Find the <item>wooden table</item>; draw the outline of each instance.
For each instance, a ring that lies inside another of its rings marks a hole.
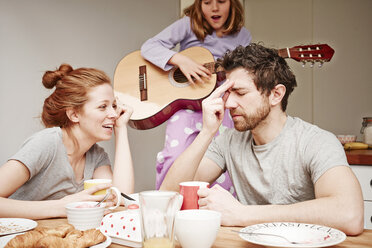
[[[231,229],[240,230],[242,227],[221,227],[218,234],[217,238],[212,247],[213,248],[263,248],[264,246],[254,244],[246,241],[240,238],[238,234],[230,231]],[[362,234],[358,236],[348,236],[345,241],[336,246],[332,246],[332,248],[372,248],[372,230],[365,230]],[[41,220],[37,221],[40,226],[50,227],[54,227],[59,225],[63,223],[67,223],[67,218],[61,218],[59,219],[53,219]],[[116,244],[112,244],[108,247],[113,248],[122,248],[128,246],[124,246]],[[176,248],[181,248],[180,244],[176,244]]]

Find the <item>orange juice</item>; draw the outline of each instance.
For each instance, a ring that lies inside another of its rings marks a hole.
[[[173,242],[172,242],[167,238],[158,238],[154,237],[156,238],[151,238],[144,241],[143,248],[173,248],[174,246]]]

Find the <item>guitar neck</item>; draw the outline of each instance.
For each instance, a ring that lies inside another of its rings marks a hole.
[[[215,62],[208,62],[210,63],[206,63],[202,65],[207,68],[211,73],[217,73],[217,71],[215,67]]]
[[[289,53],[290,55],[289,50],[288,48],[284,48],[282,49],[278,49],[278,55],[283,58],[290,58]]]
[[[222,67],[215,68],[215,62],[209,62],[211,63],[206,63],[202,65],[207,68],[212,73],[214,73],[219,74],[219,73],[224,71]],[[278,55],[284,58],[290,58],[289,53],[289,49],[285,48],[281,49],[278,49]]]
[[[334,50],[326,44],[316,44],[316,45],[294,46],[296,47],[278,49],[278,55],[283,58],[289,58],[303,63],[310,62],[313,66],[314,62],[320,62],[320,66],[325,62],[329,62],[334,54]],[[222,67],[215,68],[215,62],[205,63],[204,65],[207,69],[211,71],[211,73],[217,73],[217,81],[222,81],[226,79],[225,73]]]

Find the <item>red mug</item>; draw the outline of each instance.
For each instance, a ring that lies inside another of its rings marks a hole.
[[[181,210],[194,209],[199,209],[198,201],[199,197],[198,198],[197,192],[199,188],[203,188],[209,187],[209,183],[208,182],[194,181],[189,181],[187,182],[182,182],[179,184],[180,190],[180,194],[183,195],[183,203],[181,209]]]

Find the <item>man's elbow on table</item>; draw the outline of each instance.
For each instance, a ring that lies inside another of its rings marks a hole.
[[[343,214],[340,218],[341,220],[342,218],[342,223],[340,223],[340,230],[344,232],[346,235],[350,235],[353,236],[358,235],[362,233],[364,229],[364,213],[363,206],[361,207],[356,207],[353,209],[351,209]]]

